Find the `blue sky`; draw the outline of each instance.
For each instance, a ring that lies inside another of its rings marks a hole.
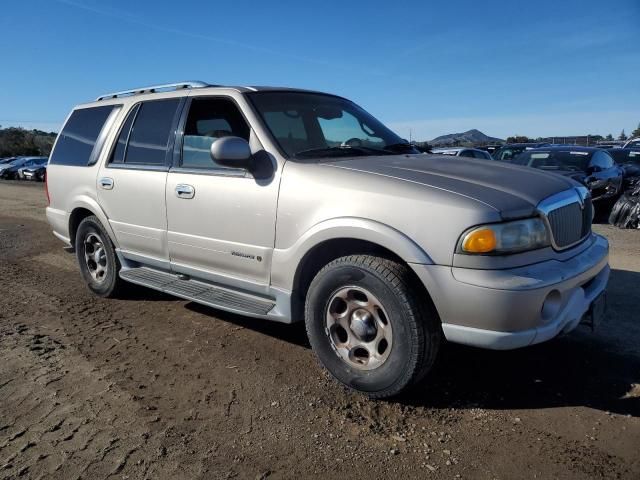
[[[110,91],[172,81],[197,79],[215,83],[242,85],[284,85],[328,91],[354,100],[406,138],[411,128],[414,139],[423,140],[442,134],[477,128],[489,135],[503,137],[515,134],[534,136],[619,133],[624,128],[628,133],[640,123],[640,0],[554,0],[520,1],[436,0],[408,2],[310,0],[243,2],[190,1],[4,0],[0,20],[0,42],[3,69],[0,78],[0,125],[57,130],[72,106]]]

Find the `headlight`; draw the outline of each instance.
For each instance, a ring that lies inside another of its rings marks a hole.
[[[539,217],[496,224],[489,224],[472,228],[462,235],[458,248],[458,253],[473,254],[505,254],[537,249],[550,245],[549,236],[546,226]]]

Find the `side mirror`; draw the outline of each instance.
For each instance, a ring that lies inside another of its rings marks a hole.
[[[252,155],[250,147],[248,142],[240,137],[229,136],[217,139],[212,143],[210,151],[211,157],[214,162],[227,166],[237,168],[247,168]]]

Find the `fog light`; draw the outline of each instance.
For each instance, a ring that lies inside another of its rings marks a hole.
[[[541,311],[541,315],[543,322],[547,323],[553,319],[558,313],[560,309],[561,303],[561,297],[560,292],[556,290],[552,290],[546,297],[543,303]]]

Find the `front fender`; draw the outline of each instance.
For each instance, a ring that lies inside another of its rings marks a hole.
[[[426,252],[411,239],[403,233],[387,225],[371,220],[353,217],[340,217],[323,221],[308,229],[294,244],[287,248],[273,249],[271,283],[275,287],[289,291],[293,290],[294,277],[299,264],[308,252],[325,241],[344,238],[371,242],[387,249],[395,253],[407,263],[428,264],[433,264],[432,260]]]

